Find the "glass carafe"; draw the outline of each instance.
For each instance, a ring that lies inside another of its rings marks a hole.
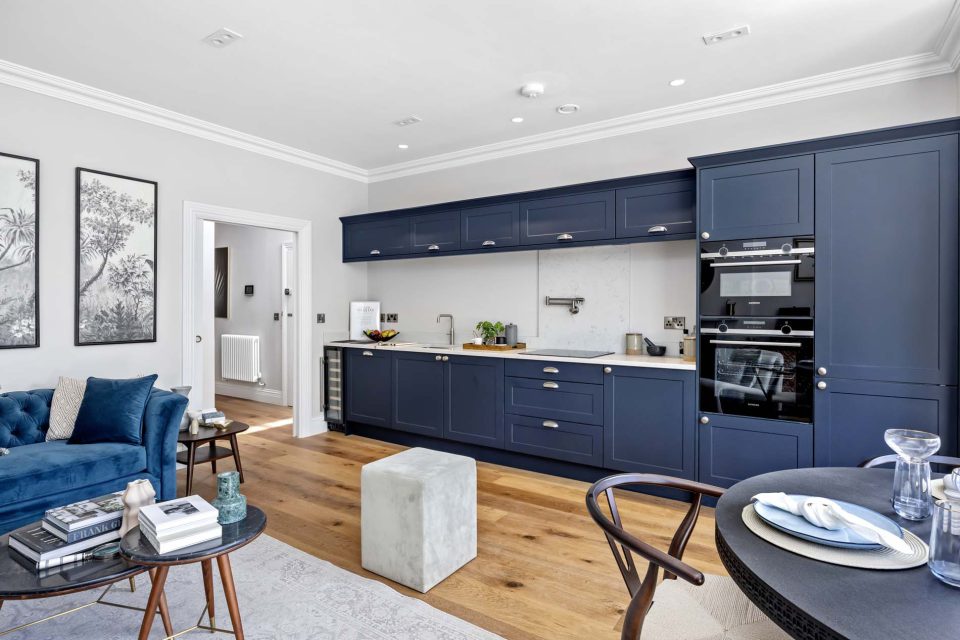
[[[896,463],[892,502],[894,511],[900,516],[909,520],[923,520],[931,516],[932,510],[930,487],[931,468],[927,458],[939,450],[941,442],[939,436],[927,432],[905,429],[890,429],[885,432],[885,442],[900,456]]]

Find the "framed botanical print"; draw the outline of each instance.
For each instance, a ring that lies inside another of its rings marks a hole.
[[[0,153],[0,349],[39,347],[39,161],[35,159]]]
[[[76,169],[76,201],[77,223],[76,253],[75,344],[79,346],[149,342],[156,342],[157,190],[156,182],[81,168]]]

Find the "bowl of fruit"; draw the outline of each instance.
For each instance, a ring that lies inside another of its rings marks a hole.
[[[395,337],[399,332],[395,330],[386,330],[382,331],[378,330],[364,330],[364,335],[371,340],[375,342],[385,342]]]

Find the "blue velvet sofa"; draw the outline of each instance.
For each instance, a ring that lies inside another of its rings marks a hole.
[[[0,533],[4,533],[41,518],[46,509],[124,489],[128,482],[142,478],[150,479],[159,500],[173,499],[176,494],[176,441],[180,423],[187,404],[187,397],[154,388],[147,403],[143,420],[142,445],[114,443],[69,444],[65,441],[45,442],[53,390],[47,389],[0,394],[0,447],[9,448],[10,454],[0,457]]]

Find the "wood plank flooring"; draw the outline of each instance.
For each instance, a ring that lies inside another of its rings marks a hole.
[[[240,487],[250,501],[268,513],[268,534],[285,542],[355,573],[384,582],[399,591],[502,636],[516,640],[619,639],[619,626],[629,597],[603,535],[586,513],[584,502],[586,483],[478,462],[478,557],[424,596],[360,568],[359,486],[361,465],[404,449],[399,446],[355,436],[328,433],[305,439],[292,438],[288,408],[220,396],[216,405],[230,417],[252,424],[251,430],[239,437],[246,482]],[[665,549],[686,507],[668,500],[630,494],[619,497],[626,527],[640,538]],[[713,543],[713,511],[705,508],[684,559],[707,573],[724,574]],[[211,500],[215,495],[215,481],[207,466],[196,468],[194,491]],[[181,495],[186,473],[180,472],[178,480]],[[221,470],[231,468],[229,460],[221,460]]]

